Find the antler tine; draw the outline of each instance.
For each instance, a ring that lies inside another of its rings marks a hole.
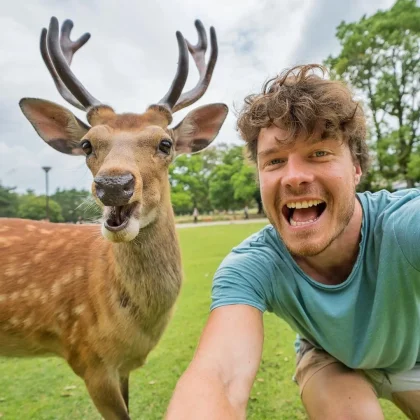
[[[69,66],[71,65],[72,60],[73,56],[91,37],[90,33],[86,33],[82,35],[79,39],[75,41],[71,41],[70,36],[73,27],[73,23],[71,20],[67,19],[63,24],[61,28],[61,32],[60,41],[61,50]]]
[[[195,23],[199,38],[198,43],[194,46],[186,40],[190,52],[195,62],[199,72],[199,81],[195,87],[189,91],[181,95],[181,96],[174,106],[172,111],[175,112],[194,103],[203,96],[207,89],[212,77],[213,72],[217,59],[218,53],[218,49],[216,33],[214,27],[210,27],[210,33],[211,51],[209,61],[206,67],[205,59],[205,55],[207,48],[207,36],[203,25],[200,20],[196,20]]]
[[[43,28],[41,32],[40,45],[41,55],[45,64],[51,75],[58,91],[63,98],[72,105],[79,109],[84,110],[85,109],[78,100],[74,97],[61,80],[58,75],[53,65],[47,50],[47,29]]]
[[[172,109],[174,105],[180,96],[185,85],[188,75],[189,60],[188,56],[188,52],[186,42],[181,32],[177,31],[176,35],[178,43],[179,51],[178,65],[177,72],[170,88],[166,94],[158,103],[170,109]]]
[[[198,35],[198,41],[196,45],[192,45],[186,38],[186,41],[189,51],[194,59],[197,67],[200,73],[204,70],[205,64],[205,54],[207,50],[208,45],[206,32],[204,26],[200,20],[196,20],[195,23]]]
[[[58,76],[74,97],[78,100],[85,110],[92,106],[100,105],[100,102],[90,94],[78,80],[70,68],[64,56],[59,43],[59,26],[57,18],[53,17],[51,18],[46,40],[49,54],[53,65]],[[74,45],[70,47],[68,51],[72,51],[71,56],[79,47],[80,39],[74,43],[78,45],[75,49]],[[66,29],[67,33],[69,34],[71,27],[67,24],[68,29]]]

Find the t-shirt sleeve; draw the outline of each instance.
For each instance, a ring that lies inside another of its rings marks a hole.
[[[420,271],[420,191],[415,197],[408,202],[401,208],[401,212],[393,218],[393,227],[394,233],[401,250],[406,258],[409,264],[413,266],[417,271]]]
[[[267,310],[271,312],[271,281],[273,274],[273,259],[269,250],[264,247],[248,248],[242,249],[234,249],[225,259],[216,271],[213,281],[211,310],[223,306],[235,304],[243,304],[252,306],[263,312]]]

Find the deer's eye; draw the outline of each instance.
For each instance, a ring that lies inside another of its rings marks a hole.
[[[82,149],[88,157],[92,152],[93,150],[91,142],[88,140],[83,140],[80,145]]]
[[[169,155],[171,151],[172,145],[172,141],[167,139],[160,141],[159,147],[158,147],[161,152],[167,155]]]

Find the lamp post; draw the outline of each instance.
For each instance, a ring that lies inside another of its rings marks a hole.
[[[49,220],[49,201],[48,182],[48,173],[51,169],[51,167],[45,166],[41,168],[45,171],[46,179],[45,177],[46,185],[46,218],[48,222]]]

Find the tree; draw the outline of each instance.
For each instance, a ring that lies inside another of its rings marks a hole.
[[[420,153],[412,156],[408,165],[408,172],[411,177],[416,180],[420,180]]]
[[[195,206],[202,212],[211,210],[211,204],[209,198],[209,177],[212,171],[221,159],[221,156],[224,146],[217,147],[211,147],[198,154],[186,155],[182,155],[178,157],[170,168],[170,182],[172,189],[172,203],[175,213],[182,213],[191,212]]]
[[[337,29],[337,37],[341,45],[341,52],[337,57],[330,56],[325,63],[331,68],[333,76],[349,82],[364,95],[370,108],[369,112],[373,123],[372,138],[373,153],[380,176],[372,176],[372,182],[388,184],[394,180],[405,180],[408,187],[414,186],[414,182],[420,180],[420,173],[416,169],[420,147],[420,98],[419,94],[420,54],[420,9],[414,0],[398,0],[390,10],[380,11],[369,17],[364,16],[360,21],[353,23],[342,22]],[[385,182],[381,178],[385,178]]]
[[[18,194],[14,192],[15,188],[2,186],[0,183],[0,217],[17,217],[18,199]]]
[[[55,193],[51,195],[51,199],[57,202],[61,208],[63,218],[65,222],[76,222],[80,219],[87,220],[98,218],[101,213],[98,206],[95,204],[94,200],[91,200],[89,191],[85,190],[75,190],[77,189],[63,190],[57,189]]]
[[[245,162],[242,166],[239,171],[232,175],[232,184],[234,191],[234,197],[237,202],[246,205],[250,205],[255,198],[255,192],[258,188],[256,182],[256,177],[255,168],[252,167]]]
[[[258,214],[262,214],[264,213],[262,200],[260,188],[255,189],[254,198],[257,203],[258,207]]]
[[[46,218],[46,196],[37,196],[31,193],[26,193],[28,194],[20,196],[19,203],[17,213],[18,217],[21,218],[37,220],[42,220]],[[49,203],[49,218],[51,222],[61,222],[64,220],[61,213],[61,209],[60,205],[56,202],[50,198]]]
[[[176,159],[169,172],[171,187],[172,204],[176,214],[190,213],[196,206],[201,213],[215,209],[226,210],[230,209],[235,210],[251,203],[255,199],[259,204],[260,202],[259,190],[255,180],[255,169],[244,162],[243,146],[229,146],[225,144],[220,144],[216,147],[211,147],[196,155],[182,155]],[[262,210],[260,204],[258,209]]]
[[[231,180],[235,172],[233,165],[221,164],[215,168],[210,178],[209,191],[210,200],[214,208],[226,210],[233,209],[238,209],[239,207],[235,201],[234,196],[234,189]]]
[[[241,208],[245,205],[249,205],[254,198],[258,188],[255,178],[255,169],[247,164],[244,158],[242,146],[234,146],[223,150],[222,162],[215,167],[210,177],[209,186],[210,201],[215,208],[228,210],[229,209],[237,209]]]
[[[191,209],[194,207],[191,193],[188,191],[183,191],[181,183],[176,186],[182,188],[174,188],[171,194],[171,198],[173,209],[176,214],[184,214],[191,213]]]

